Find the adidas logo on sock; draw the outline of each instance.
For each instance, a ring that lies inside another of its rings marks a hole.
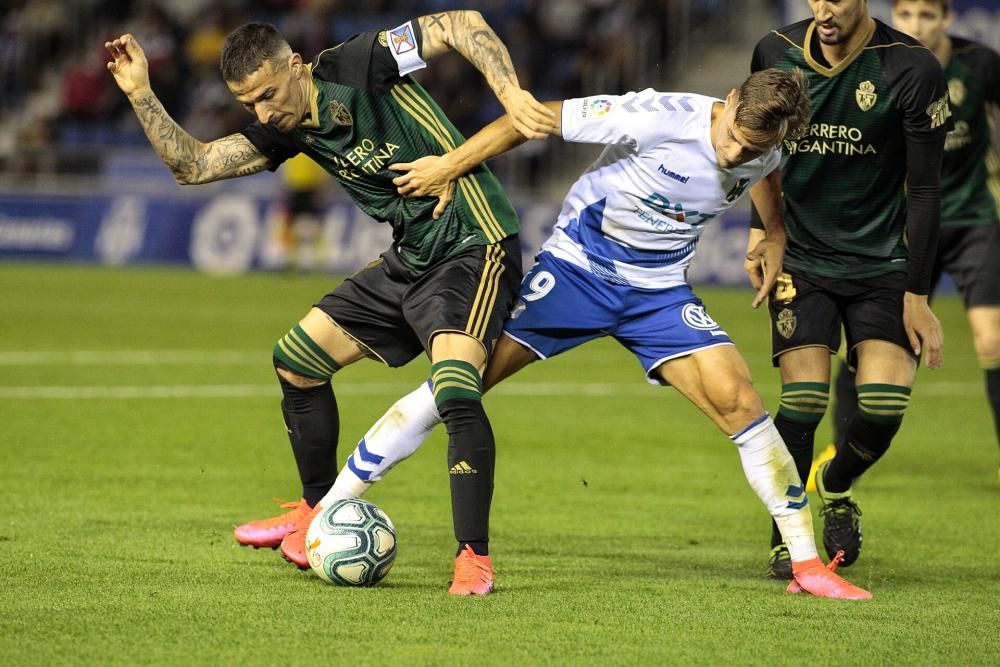
[[[470,466],[467,462],[463,460],[451,467],[449,471],[451,475],[477,474],[478,471]]]

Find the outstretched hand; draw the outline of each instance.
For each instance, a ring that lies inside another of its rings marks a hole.
[[[453,198],[456,184],[456,177],[448,157],[432,155],[423,157],[412,162],[390,164],[388,169],[402,173],[392,180],[397,187],[397,192],[404,197],[437,197],[439,201],[433,211],[433,219],[439,219]]]
[[[784,240],[780,241],[768,238],[763,238],[745,255],[744,269],[757,293],[752,303],[753,308],[758,308],[773,288],[782,271],[786,245]]]
[[[107,63],[107,68],[113,75],[117,84],[126,95],[132,95],[135,91],[150,87],[147,60],[143,50],[131,34],[126,34],[114,40],[105,43],[105,47],[113,57],[113,61]]]
[[[555,114],[551,109],[536,100],[530,92],[518,88],[510,92],[502,102],[515,130],[529,139],[541,139],[556,132],[558,127]]]

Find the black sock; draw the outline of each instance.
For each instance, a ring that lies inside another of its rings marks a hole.
[[[814,436],[819,422],[809,423],[795,421],[788,418],[780,410],[773,421],[795,463],[800,478],[805,486],[811,465],[814,446]],[[784,541],[776,524],[772,519],[772,534],[771,547],[776,546]]]
[[[312,508],[331,489],[337,473],[336,455],[339,432],[339,415],[336,400],[330,383],[310,388],[299,388],[279,376],[279,381],[284,396],[281,407],[303,489],[303,497]]]
[[[841,362],[835,385],[835,400],[833,414],[833,441],[838,450],[842,447],[846,438],[847,425],[857,411],[856,373],[851,372],[846,362]]]
[[[1000,369],[992,369],[985,372],[986,377],[987,391],[988,399],[992,408],[998,441],[1000,443]]]
[[[488,555],[489,516],[492,497],[495,461],[495,444],[493,432],[481,401],[466,399],[449,399],[437,407],[449,434],[448,461],[455,535],[459,543],[459,551],[469,545],[477,555]]]
[[[835,458],[830,461],[823,478],[823,487],[834,494],[849,490],[854,480],[862,474],[884,455],[888,449],[894,436],[900,427],[901,423],[879,423],[864,418],[858,411],[848,424],[844,446],[839,449]]]

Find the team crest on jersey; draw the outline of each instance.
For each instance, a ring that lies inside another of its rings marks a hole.
[[[730,203],[735,201],[743,194],[750,182],[750,178],[740,178],[729,191],[726,195],[726,201]]]
[[[335,100],[330,102],[328,107],[332,118],[335,124],[339,126],[349,126],[353,124],[353,119],[348,109],[341,103]]]
[[[861,111],[868,111],[875,105],[878,96],[875,90],[875,86],[869,81],[864,81],[859,84],[855,94],[857,103]]]
[[[416,48],[415,40],[409,23],[392,30],[389,34],[393,50],[398,55],[411,51]]]
[[[931,103],[927,108],[926,112],[931,120],[931,129],[943,126],[951,114],[949,103],[948,93],[939,99]]]
[[[781,311],[778,315],[775,324],[780,335],[786,339],[790,339],[797,327],[797,319],[793,311],[786,308]]]
[[[948,81],[949,100],[953,106],[961,106],[966,97],[967,91],[965,84],[961,79],[955,78]]]

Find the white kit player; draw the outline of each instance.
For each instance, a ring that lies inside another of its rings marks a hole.
[[[599,159],[570,187],[554,230],[522,284],[517,303],[482,377],[484,391],[532,362],[555,355],[602,336],[611,335],[638,358],[649,381],[674,387],[701,409],[737,446],[747,479],[778,524],[791,553],[795,579],[790,588],[826,597],[868,599],[870,594],[835,575],[818,558],[804,487],[786,448],[751,383],[749,369],[727,334],[709,315],[685,278],[703,226],[732,206],[746,190],[766,222],[766,237],[747,257],[746,267],[758,292],[753,305],[760,305],[780,273],[786,243],[781,204],[778,144],[799,134],[809,120],[808,84],[800,73],[769,70],[754,74],[723,101],[699,95],[648,90],[619,96],[606,95],[546,103],[562,120],[555,132],[567,141],[607,144]],[[401,400],[362,439],[321,505],[362,494],[394,465],[412,454],[440,421],[429,381]],[[503,116],[450,153],[391,167],[404,173],[395,180],[402,195],[440,197],[435,216],[446,208],[458,177],[476,165],[525,141]],[[468,474],[459,464],[452,474]]]

